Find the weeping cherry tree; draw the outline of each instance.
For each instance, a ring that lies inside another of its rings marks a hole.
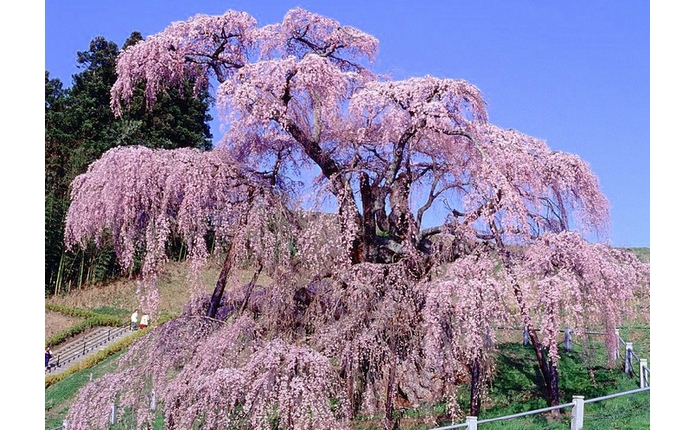
[[[141,308],[156,315],[158,300],[156,277],[166,260],[166,243],[174,235],[186,240],[191,268],[191,301],[179,317],[155,328],[122,358],[119,371],[85,386],[68,415],[77,428],[106,426],[107,410],[115,398],[137,417],[138,427],[152,425],[148,392],[156,390],[168,428],[346,428],[357,415],[381,417],[384,429],[397,427],[397,409],[445,400],[452,419],[463,415],[454,393],[462,382],[471,385],[470,413],[477,415],[494,370],[495,328],[511,324],[528,329],[550,406],[559,404],[557,336],[564,327],[600,327],[610,333],[635,309],[636,299],[648,297],[649,268],[629,253],[585,239],[588,235],[608,236],[609,204],[588,164],[575,155],[552,150],[542,140],[490,124],[481,91],[467,81],[427,76],[396,81],[370,70],[379,43],[372,35],[299,8],[288,11],[282,22],[261,27],[245,12],[229,11],[219,16],[199,15],[172,25],[123,51],[118,58],[118,79],[111,91],[111,106],[117,117],[132,99],[137,84],[144,83],[150,105],[162,91],[194,81],[196,90],[213,89],[227,132],[212,152],[121,147],[110,150],[73,182],[65,239],[70,247],[111,241],[124,268],[142,261]],[[210,254],[206,239],[211,232],[224,263],[213,293],[207,297],[197,275]],[[243,266],[256,274],[250,282],[242,285],[235,274]],[[273,280],[265,286],[256,281],[262,272]]]

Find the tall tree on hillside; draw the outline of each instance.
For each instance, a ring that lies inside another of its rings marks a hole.
[[[110,89],[116,81],[116,60],[121,49],[113,42],[99,36],[90,41],[89,50],[77,52],[77,64],[81,71],[73,76],[72,86],[66,90],[58,79],[51,79],[46,71],[45,194],[46,213],[45,228],[45,287],[47,293],[55,292],[67,284],[80,285],[87,279],[102,279],[117,270],[113,253],[108,248],[101,251],[92,248],[75,254],[66,253],[63,245],[64,221],[69,201],[69,185],[77,175],[85,172],[89,164],[98,158],[107,150],[116,146],[136,144],[164,148],[193,147],[210,150],[211,138],[208,122],[212,119],[208,111],[212,101],[206,90],[194,96],[191,85],[180,91],[164,92],[160,101],[146,110],[142,88],[136,90],[131,109],[124,112],[122,118],[116,118],[110,108]],[[139,32],[133,32],[124,44],[123,49],[144,40]],[[102,276],[87,276],[97,270],[101,268]]]
[[[515,322],[529,330],[549,404],[559,404],[556,337],[562,327],[602,326],[609,334],[630,309],[635,294],[647,294],[648,266],[606,244],[589,244],[579,233],[605,233],[608,227],[608,203],[588,165],[577,156],[552,150],[541,140],[490,124],[480,90],[466,81],[427,76],[394,82],[369,70],[379,42],[370,35],[299,8],[289,11],[282,22],[259,28],[249,14],[232,10],[220,16],[199,15],[178,23],[120,53],[110,106],[122,116],[144,81],[147,104],[154,105],[162,91],[192,81],[196,90],[208,88],[216,79],[218,107],[224,110],[229,127],[219,147],[210,152],[153,150],[135,147],[111,149],[74,181],[65,237],[69,246],[111,240],[124,267],[143,255],[143,307],[154,313],[159,298],[153,280],[166,257],[165,243],[174,233],[188,240],[194,272],[209,255],[204,241],[209,230],[227,254],[212,298],[200,300],[197,292],[183,316],[152,332],[125,355],[120,371],[85,388],[68,416],[72,423],[104,424],[106,409],[114,396],[137,413],[139,424],[153,420],[143,394],[153,388],[162,395],[167,424],[170,428],[218,427],[346,428],[348,419],[360,413],[384,415],[384,428],[396,428],[395,405],[454,398],[456,384],[471,383],[472,411],[477,414],[482,393],[493,369],[494,327]],[[260,287],[255,276],[246,286],[227,275],[241,265],[269,275],[274,281]],[[299,172],[318,171],[310,195],[299,195]],[[335,213],[306,213],[300,209],[312,197],[317,209],[327,202],[337,207]],[[446,213],[439,226],[425,227],[426,219],[438,210]],[[450,402],[452,416],[459,414],[455,400]]]
[[[56,78],[50,78],[49,72],[45,71],[45,141],[46,149],[45,172],[45,187],[48,195],[48,190],[54,190],[62,194],[66,193],[68,184],[63,179],[65,176],[65,168],[68,159],[66,153],[68,148],[63,143],[68,140],[68,136],[65,131],[67,127],[64,125],[65,116],[66,92],[61,81]]]
[[[63,248],[64,219],[69,202],[68,196],[69,183],[66,179],[70,155],[68,144],[70,137],[66,123],[66,92],[61,81],[55,78],[51,78],[46,70],[45,77],[45,219],[45,258],[46,290],[52,282],[63,253]]]
[[[135,91],[131,104],[116,123],[119,127],[118,144],[131,144],[139,142],[148,147],[169,149],[185,147],[193,147],[205,150],[212,149],[211,135],[208,123],[213,119],[208,108],[213,105],[214,100],[206,90],[194,96],[192,82],[185,83],[175,91],[163,91],[160,95],[158,102],[151,106],[147,105],[144,88],[142,86]],[[133,32],[123,45],[122,50],[145,40],[139,32]],[[114,81],[116,77],[115,67],[110,70]],[[114,112],[110,111],[112,118]]]
[[[129,109],[118,120],[110,108],[110,91],[116,80],[116,58],[121,51],[115,43],[98,36],[91,40],[89,50],[77,52],[77,62],[82,71],[73,76],[73,84],[69,91],[68,114],[75,149],[71,166],[79,173],[84,172],[89,164],[110,148],[120,145],[140,144],[145,146],[170,148],[185,147],[211,148],[210,133],[208,122],[212,119],[207,110],[211,100],[207,91],[193,98],[190,86],[182,85],[181,92],[164,92],[159,102],[146,112],[142,88],[136,90],[133,96],[140,99],[134,101]],[[133,32],[124,44],[124,49],[143,40],[139,32]]]

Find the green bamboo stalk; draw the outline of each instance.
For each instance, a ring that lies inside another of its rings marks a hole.
[[[64,262],[65,254],[61,252],[61,257],[59,263],[58,270],[55,287],[54,290],[54,295],[57,295],[62,286],[62,282],[64,267]]]
[[[77,282],[78,282],[78,289],[81,289],[82,285],[82,282],[84,267],[85,253],[83,249],[82,251],[82,255],[80,259],[80,267],[79,274]]]

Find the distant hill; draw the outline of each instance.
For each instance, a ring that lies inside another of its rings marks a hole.
[[[631,248],[624,248],[632,252],[637,256],[639,260],[646,263],[650,263],[650,248],[648,247],[635,247]]]

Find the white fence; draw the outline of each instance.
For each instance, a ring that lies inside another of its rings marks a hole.
[[[474,416],[466,416],[466,422],[442,427],[434,428],[430,430],[445,430],[458,429],[477,430],[479,424],[489,423],[497,421],[507,420],[571,407],[572,409],[570,430],[582,430],[584,423],[584,406],[587,404],[627,395],[648,391],[650,391],[650,387],[646,387],[591,399],[585,400],[583,396],[573,396],[573,402],[550,407],[506,416],[479,420]],[[114,404],[111,409],[109,422],[112,424],[116,423],[117,406]],[[156,409],[156,401],[154,389],[151,394],[151,402],[150,409]],[[63,421],[62,425],[50,430],[65,430],[69,429],[67,421]]]
[[[646,359],[640,359],[634,351],[632,342],[627,342],[620,336],[619,329],[615,329],[616,345],[624,345],[624,372],[632,376],[639,376],[639,388],[645,388],[649,386],[649,370]],[[564,333],[564,347],[566,351],[572,350],[572,329],[568,328],[560,331]],[[530,339],[527,330],[523,328],[522,335],[522,341],[524,345],[529,345]],[[584,334],[591,335],[606,335],[606,332],[594,332],[588,331]],[[614,358],[616,361],[621,359],[620,352],[620,348],[617,347]],[[638,373],[634,369],[634,363],[638,363]]]
[[[640,388],[644,388],[649,387],[649,370],[646,359],[640,359],[635,353],[633,349],[633,342],[626,342],[620,337],[618,329],[615,330],[616,337],[621,344],[625,346],[625,360],[624,369],[625,373],[639,377],[639,384]],[[634,371],[633,363],[639,363],[638,372]],[[616,352],[616,359],[620,359],[619,348]]]
[[[632,342],[627,342],[620,337],[619,330],[615,329],[616,342],[625,346],[624,359],[624,372],[632,376],[638,376],[640,388],[601,397],[585,400],[583,396],[575,395],[572,402],[551,407],[505,416],[480,420],[473,416],[466,417],[466,422],[442,427],[437,427],[429,430],[442,430],[459,429],[476,430],[479,424],[511,419],[572,407],[571,425],[569,430],[583,430],[584,418],[584,405],[626,395],[649,391],[649,370],[646,359],[640,359],[634,352]],[[571,329],[565,329],[564,334],[564,347],[568,352],[572,347]],[[521,341],[526,345],[529,341],[528,334],[524,329]],[[620,360],[620,347],[615,352],[615,359]],[[639,363],[639,372],[634,371],[634,363]],[[587,334],[598,334],[605,335],[605,333],[596,332]]]
[[[584,405],[626,395],[649,391],[649,370],[646,359],[640,359],[634,352],[632,342],[626,342],[621,337],[617,328],[615,334],[617,341],[625,347],[624,358],[624,372],[632,376],[638,376],[640,388],[601,397],[585,400],[583,396],[575,395],[572,402],[552,407],[534,410],[507,416],[485,419],[478,421],[477,417],[473,416],[466,417],[466,422],[442,427],[437,427],[429,430],[445,430],[466,428],[468,430],[476,430],[479,424],[511,419],[572,407],[572,416],[570,430],[579,430],[583,429],[584,413]],[[567,351],[572,350],[572,330],[567,328],[564,332],[564,346]],[[109,423],[116,424],[118,405],[113,404],[111,409]],[[156,394],[153,389],[150,394],[150,409],[155,410],[157,405]],[[62,425],[50,430],[69,430],[68,421],[63,421]],[[523,335],[524,344],[528,343],[528,333],[524,330]],[[616,360],[620,360],[620,348],[617,348],[615,355]],[[639,363],[639,372],[634,371],[634,363]],[[599,334],[604,335],[605,333],[594,332],[589,334]]]
[[[477,430],[477,426],[480,424],[516,418],[572,407],[571,430],[580,430],[583,428],[584,414],[584,405],[587,404],[621,396],[633,394],[650,390],[650,387],[646,387],[614,394],[606,396],[585,400],[583,396],[573,396],[573,402],[551,407],[529,411],[512,415],[505,416],[480,420],[473,416],[466,417],[466,422],[464,423],[441,427],[434,428],[430,430],[445,430],[466,428],[468,430]]]

